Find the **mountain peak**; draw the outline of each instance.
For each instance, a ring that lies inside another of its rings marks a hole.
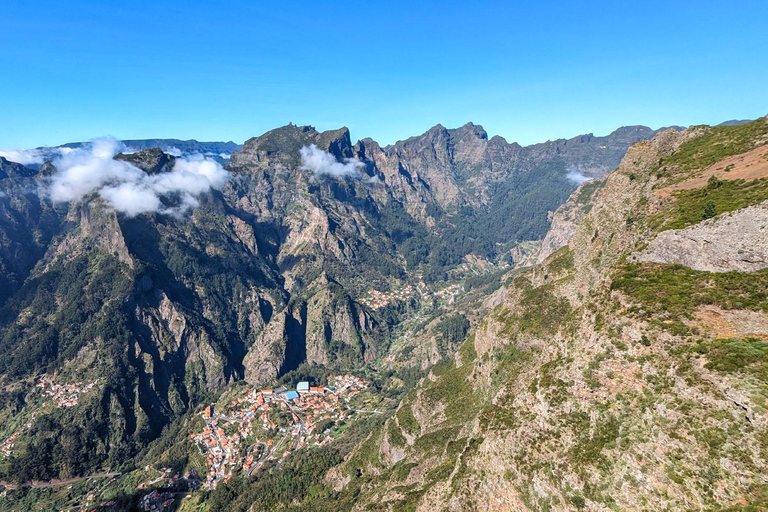
[[[273,165],[282,165],[289,168],[297,168],[301,163],[300,153],[301,148],[312,145],[330,153],[339,159],[353,158],[353,150],[349,131],[347,127],[319,132],[311,125],[298,126],[290,123],[289,124],[269,131],[260,136],[249,139],[243,144],[242,150],[233,152],[229,165],[235,167],[251,164],[256,164],[256,168]]]
[[[20,163],[10,161],[3,157],[0,157],[0,179],[11,177],[28,177],[33,175],[36,173]]]
[[[150,174],[156,174],[167,170],[172,166],[176,158],[165,153],[159,148],[152,148],[132,153],[121,153],[115,156],[115,160],[125,161],[132,164]]]
[[[481,125],[476,125],[471,122],[469,122],[459,128],[449,131],[453,134],[460,136],[467,134],[474,136],[480,139],[487,140],[488,138],[488,134]]]
[[[444,126],[442,124],[438,123],[427,131],[424,135],[431,134],[447,134],[449,130]]]

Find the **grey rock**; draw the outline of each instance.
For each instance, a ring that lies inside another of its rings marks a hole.
[[[731,271],[750,272],[768,268],[768,201],[731,213],[682,229],[665,231],[658,235],[645,250],[635,256],[637,260],[647,262],[680,264],[695,270],[714,272],[727,272]]]

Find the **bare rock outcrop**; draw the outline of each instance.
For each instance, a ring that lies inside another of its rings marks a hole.
[[[551,254],[568,244],[582,220],[591,209],[591,199],[593,195],[603,184],[603,180],[594,180],[583,183],[571,196],[567,202],[557,209],[551,217],[551,227],[544,239],[536,263],[541,263]]]
[[[664,231],[653,240],[646,249],[636,256],[637,260],[645,262],[681,264],[694,270],[714,272],[754,272],[768,267],[768,200],[759,205],[753,206],[709,220],[683,229]]]

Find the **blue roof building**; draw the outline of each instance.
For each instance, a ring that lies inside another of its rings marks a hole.
[[[299,398],[299,396],[298,392],[294,391],[289,391],[285,393],[285,397],[290,400],[293,400]]]

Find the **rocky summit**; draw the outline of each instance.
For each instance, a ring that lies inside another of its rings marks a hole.
[[[759,510],[768,500],[767,462],[768,262],[765,227],[768,216],[768,119],[658,130],[632,125],[600,138],[591,134],[528,146],[511,143],[471,123],[452,130],[438,125],[424,133],[384,147],[369,138],[354,142],[347,127],[323,132],[290,124],[237,144],[171,140],[125,141],[108,154],[79,143],[45,150],[46,163],[26,166],[0,158],[0,383],[0,510],[66,509],[99,502],[105,510],[178,506],[178,510]]]

